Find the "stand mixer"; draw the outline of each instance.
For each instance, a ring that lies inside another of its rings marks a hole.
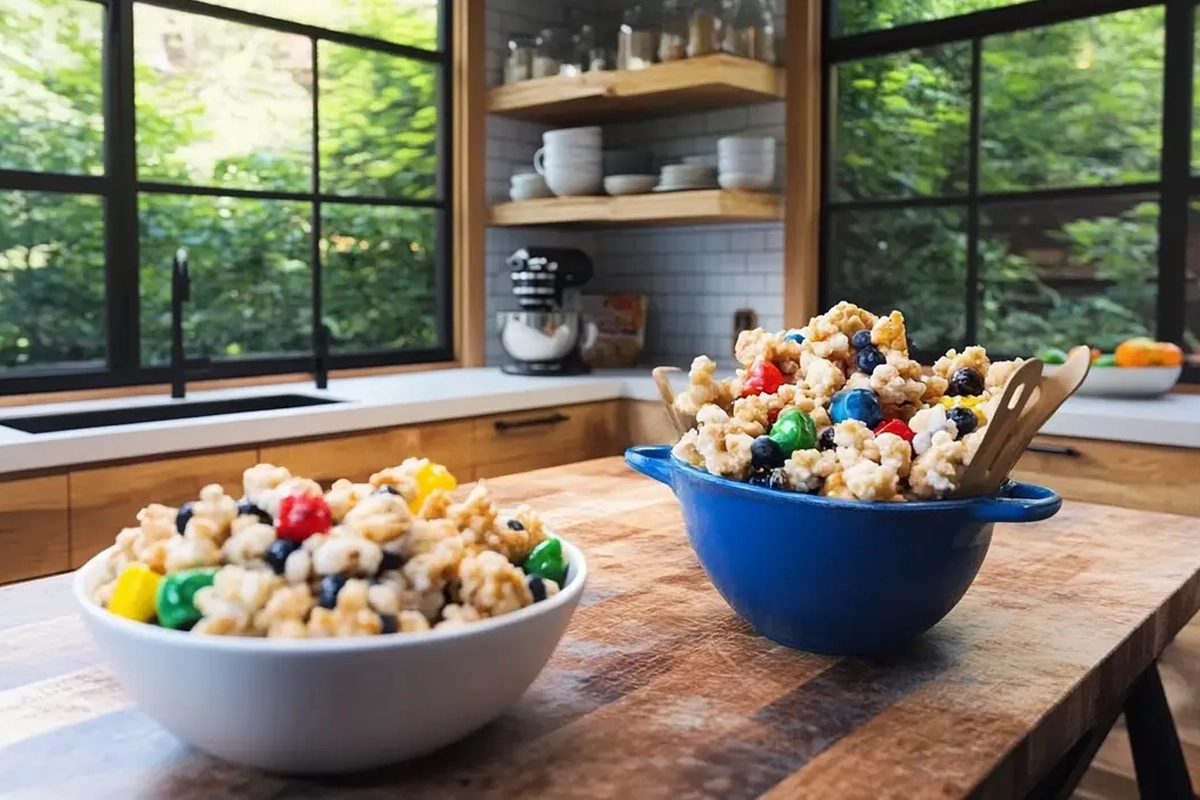
[[[505,373],[525,375],[580,375],[590,371],[581,355],[581,350],[591,345],[596,335],[596,325],[585,320],[580,310],[580,287],[594,275],[592,261],[583,251],[572,248],[521,248],[507,258],[514,293],[520,310],[499,312],[497,322],[501,343],[509,360],[501,367]]]

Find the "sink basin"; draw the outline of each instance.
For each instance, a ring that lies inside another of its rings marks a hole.
[[[36,434],[212,416],[307,407],[338,403],[343,401],[295,394],[239,398],[219,401],[173,402],[167,404],[139,406],[60,414],[48,414],[0,419],[0,426]]]

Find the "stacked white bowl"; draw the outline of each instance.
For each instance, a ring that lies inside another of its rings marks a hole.
[[[775,179],[776,143],[774,137],[730,136],[718,139],[718,182],[721,188],[757,191],[768,189],[773,185]]]
[[[512,174],[509,194],[511,201],[518,202],[533,199],[552,197],[553,193],[548,188],[543,177],[535,172],[531,171],[519,171]]]
[[[546,131],[543,135],[543,145],[534,156],[534,166],[538,174],[542,175],[550,191],[559,196],[579,196],[600,194],[603,188],[602,143],[601,129],[595,126]]]

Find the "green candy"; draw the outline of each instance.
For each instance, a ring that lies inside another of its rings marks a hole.
[[[780,413],[769,434],[769,438],[779,446],[785,457],[790,456],[794,451],[810,449],[815,447],[817,439],[815,424],[811,416],[799,408],[789,407]]]
[[[1067,353],[1058,348],[1044,347],[1038,351],[1037,356],[1044,364],[1051,365],[1060,365],[1065,363],[1068,357]]]
[[[551,580],[560,585],[563,583],[568,567],[560,540],[552,537],[545,540],[533,549],[523,564],[523,570],[528,574],[535,574],[546,580]]]
[[[1101,354],[1092,364],[1093,367],[1116,367],[1115,354]]]
[[[207,567],[180,571],[167,575],[159,584],[155,601],[156,613],[159,624],[164,627],[176,629],[187,629],[201,619],[202,615],[194,606],[194,597],[199,590],[212,585],[219,567]]]

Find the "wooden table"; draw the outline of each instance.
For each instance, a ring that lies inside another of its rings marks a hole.
[[[1066,796],[1122,706],[1152,795],[1190,792],[1167,709],[1153,660],[1200,606],[1200,520],[1069,502],[1055,519],[1038,525],[998,526],[990,554],[975,584],[954,613],[906,651],[884,661],[837,660],[789,650],[756,636],[712,590],[687,544],[676,502],[665,488],[628,470],[618,458],[496,479],[492,489],[505,504],[525,499],[544,511],[560,532],[585,547],[592,570],[592,582],[552,663],[514,710],[475,736],[415,763],[352,778],[312,781],[268,776],[221,764],[184,746],[131,706],[102,662],[72,608],[65,575],[0,590],[0,797],[123,797],[452,797],[691,798],[714,797],[880,798]]]

